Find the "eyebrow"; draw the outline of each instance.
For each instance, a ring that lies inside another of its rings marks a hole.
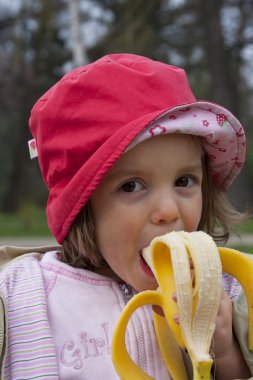
[[[127,169],[122,168],[124,169],[115,169],[115,171],[107,173],[107,178],[114,179],[122,176],[137,177],[144,175],[147,171],[146,169],[144,170],[138,169],[134,169],[125,168]],[[201,163],[197,162],[199,163],[186,165],[181,168],[179,168],[179,172],[185,173],[190,172],[196,172],[203,171],[203,166],[201,161]]]
[[[123,176],[136,177],[141,176],[146,172],[145,170],[135,169],[116,169],[116,170],[112,172],[108,172],[107,174],[107,178],[115,178]]]
[[[192,164],[184,166],[182,169],[182,171],[187,171],[185,172],[189,171],[202,170],[203,168],[202,162],[200,163]]]

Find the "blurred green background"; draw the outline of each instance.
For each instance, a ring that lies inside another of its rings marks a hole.
[[[249,0],[152,0],[15,0],[11,1],[0,0],[0,198],[0,238],[7,237],[8,243],[12,244],[12,237],[27,236],[51,238],[46,222],[45,210],[47,191],[39,170],[37,159],[30,160],[27,143],[31,136],[28,126],[30,110],[38,98],[67,71],[77,66],[89,63],[105,54],[126,52],[139,54],[183,67],[188,73],[192,89],[198,99],[208,99],[228,107],[241,121],[245,128],[248,139],[248,149],[246,165],[229,192],[230,200],[241,210],[247,210],[252,216],[253,196],[253,111],[253,2]],[[247,252],[253,252],[253,236],[253,223],[251,219],[237,229],[242,235],[242,239],[231,242]]]

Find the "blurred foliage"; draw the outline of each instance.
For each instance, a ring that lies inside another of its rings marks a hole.
[[[241,245],[234,245],[236,246],[230,248],[233,248],[244,253],[246,253],[253,254],[253,245],[251,246],[247,245],[243,245],[239,244]]]
[[[80,28],[83,38],[84,55],[91,61],[105,54],[124,52],[135,53],[181,66],[187,70],[192,88],[199,99],[209,99],[229,107],[234,114],[239,117],[244,125],[249,139],[247,165],[229,193],[232,201],[239,202],[241,208],[253,206],[253,132],[250,126],[253,121],[253,110],[251,105],[253,100],[252,60],[253,46],[253,2],[249,0],[157,0],[153,1],[139,0],[74,0],[79,4]],[[27,144],[31,136],[28,126],[30,110],[38,98],[69,69],[74,67],[73,55],[75,44],[71,37],[71,19],[67,0],[16,0],[15,3],[0,3],[0,144],[0,175],[0,210],[6,214],[21,212],[17,220],[28,221],[29,217],[21,214],[33,215],[33,211],[27,211],[27,204],[34,204],[39,208],[45,207],[47,190],[39,172],[37,159],[30,161]],[[0,219],[0,230],[4,231],[4,219]]]
[[[240,234],[247,233],[252,233],[253,231],[253,219],[251,218],[246,221],[242,223],[236,227],[236,231]]]
[[[1,12],[0,31],[1,40],[0,59],[0,103],[1,147],[0,151],[1,169],[0,204],[3,211],[10,212],[17,211],[29,198],[38,203],[45,202],[46,194],[45,187],[42,181],[36,164],[29,161],[27,142],[31,137],[28,126],[28,121],[31,108],[40,95],[58,80],[63,73],[62,68],[63,63],[71,56],[65,46],[65,42],[60,33],[58,20],[61,13],[62,1],[32,1],[24,0],[20,5],[19,10],[13,13],[8,12],[8,7]]]
[[[18,212],[14,214],[6,213],[0,213],[0,226],[1,224],[0,235],[1,237],[10,236],[50,236],[51,234],[47,226],[45,210],[44,208],[39,208],[32,204],[28,204],[22,207]]]

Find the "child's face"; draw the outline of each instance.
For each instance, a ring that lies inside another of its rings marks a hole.
[[[94,218],[97,243],[102,255],[115,273],[123,280],[139,291],[158,288],[154,277],[143,261],[141,254],[142,249],[149,244],[153,237],[176,230],[193,231],[197,229],[201,217],[202,207],[202,197],[201,184],[202,180],[201,147],[199,141],[186,135],[170,134],[152,138],[141,143],[121,156],[107,174],[104,179],[91,197],[91,202]]]

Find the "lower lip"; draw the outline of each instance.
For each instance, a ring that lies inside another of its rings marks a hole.
[[[142,269],[145,273],[146,274],[150,277],[154,277],[154,275],[151,269],[149,269],[151,268],[147,266],[143,258],[142,257],[141,255],[140,258],[140,265]]]

